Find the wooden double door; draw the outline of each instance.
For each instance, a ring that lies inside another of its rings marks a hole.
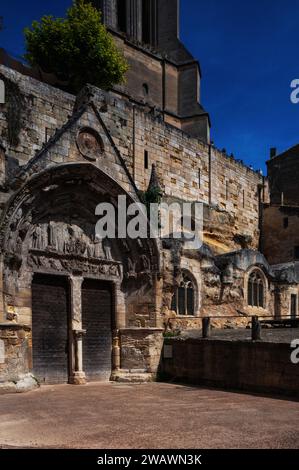
[[[32,340],[33,372],[40,383],[52,384],[57,383],[67,383],[72,371],[70,358],[72,353],[71,308],[70,289],[67,277],[47,275],[35,275],[32,284]],[[88,381],[109,380],[111,372],[112,330],[112,293],[111,284],[85,278],[82,284],[82,325],[86,333],[83,338],[83,369]]]

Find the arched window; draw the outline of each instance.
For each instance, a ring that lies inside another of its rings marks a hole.
[[[265,306],[264,296],[265,290],[264,280],[262,275],[259,271],[255,270],[250,275],[248,281],[248,305],[254,307],[259,307],[264,308]]]
[[[180,283],[175,289],[174,296],[173,294],[171,309],[177,313],[178,315],[182,315],[191,316],[195,315],[195,304],[194,285],[192,281],[187,274],[184,274]]]

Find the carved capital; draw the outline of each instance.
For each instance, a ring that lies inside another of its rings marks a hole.
[[[86,334],[86,330],[82,330],[84,329],[80,330],[73,330],[73,334],[75,339],[78,340],[82,340],[82,339]]]

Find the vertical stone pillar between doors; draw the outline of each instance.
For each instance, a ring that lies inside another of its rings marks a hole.
[[[86,383],[86,377],[83,368],[83,349],[82,345],[85,332],[82,328],[82,289],[83,277],[74,275],[69,277],[70,287],[70,305],[71,309],[70,330],[70,371],[69,382],[76,385],[82,385]]]

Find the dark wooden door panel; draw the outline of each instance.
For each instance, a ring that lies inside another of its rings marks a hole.
[[[34,278],[32,286],[32,337],[33,359],[33,371],[35,375],[41,383],[63,383],[68,381],[68,285],[66,279],[57,276],[45,276],[39,275]]]
[[[111,292],[108,285],[92,280],[84,280],[82,288],[82,309],[83,327],[86,331],[86,335],[83,338],[83,368],[88,381],[97,380],[109,380],[111,373],[112,334],[111,328],[112,308],[112,299]]]

